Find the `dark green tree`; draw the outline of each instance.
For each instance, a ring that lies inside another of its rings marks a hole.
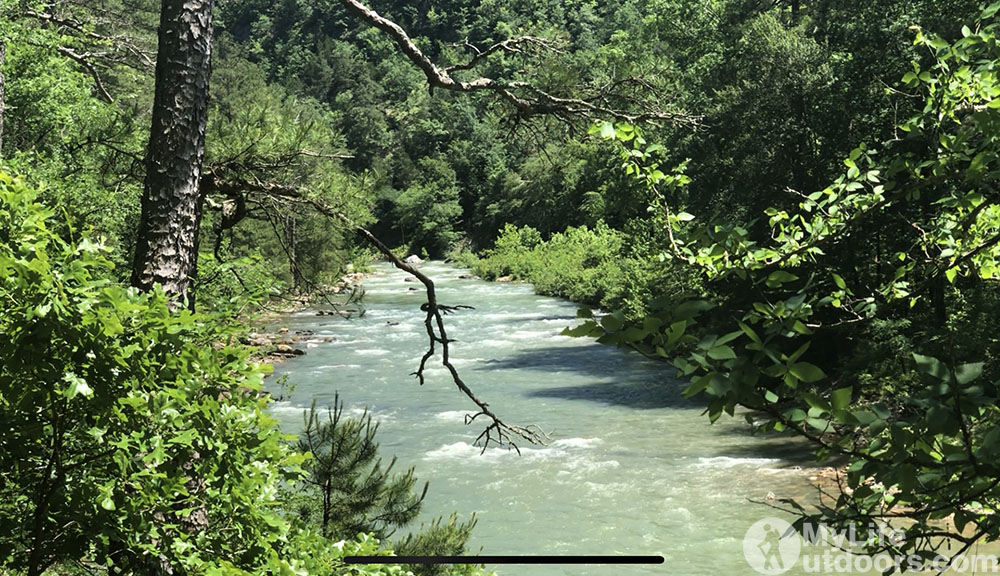
[[[379,445],[375,440],[378,427],[367,412],[357,419],[343,417],[343,402],[335,396],[334,406],[325,413],[313,406],[305,416],[305,428],[299,436],[298,449],[313,456],[306,466],[308,475],[289,492],[290,498],[297,503],[296,512],[301,519],[318,527],[322,534],[330,538],[351,537],[359,533],[374,533],[379,540],[388,537],[397,529],[413,521],[418,515],[428,487],[426,482],[418,495],[413,489],[417,482],[412,468],[401,474],[393,474],[392,470],[396,462],[395,457],[385,466],[378,456]]]

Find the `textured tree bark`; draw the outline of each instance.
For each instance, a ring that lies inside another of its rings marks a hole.
[[[146,291],[159,282],[175,302],[187,298],[191,279],[196,271],[197,242],[201,213],[199,182],[203,162],[209,86],[214,0],[163,0],[160,19],[153,116],[146,161],[146,170],[137,243],[132,272],[132,285]]]

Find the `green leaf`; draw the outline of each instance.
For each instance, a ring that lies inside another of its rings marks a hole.
[[[846,283],[843,278],[839,275],[833,272],[832,276],[835,283],[838,288],[842,290],[846,290]]]
[[[607,330],[613,332],[620,330],[624,324],[624,317],[621,311],[616,311],[603,317],[600,322],[603,327]]]
[[[762,341],[755,331],[748,325],[741,321],[738,321],[738,324],[741,330],[754,342],[758,344],[762,344]]]
[[[789,372],[802,381],[809,383],[815,382],[821,380],[826,377],[825,373],[818,367],[813,364],[806,362],[797,362],[789,366]]]
[[[822,432],[827,432],[830,428],[830,423],[828,420],[817,418],[807,418],[806,421],[808,425]]]
[[[615,129],[613,123],[609,121],[605,121],[601,126],[600,135],[602,139],[610,139],[615,137]]]
[[[979,362],[977,363],[970,363],[959,365],[955,371],[955,377],[958,384],[963,386],[980,377],[984,368],[984,362]]]
[[[806,412],[799,408],[794,408],[784,412],[784,417],[793,423],[797,423],[801,422],[806,419],[807,415]]]
[[[950,378],[949,370],[944,363],[935,358],[914,353],[913,357],[917,365],[918,371],[924,374],[929,375],[943,381],[947,382]]]
[[[93,396],[93,391],[86,381],[86,380],[76,375],[71,372],[67,372],[64,376],[63,380],[69,384],[69,385],[64,392],[65,397],[68,399],[72,399],[79,395],[89,398]]]
[[[722,346],[715,346],[708,351],[708,356],[713,359],[718,360],[723,360],[734,359],[737,357],[733,349],[729,346],[724,345]]]
[[[832,406],[826,399],[816,394],[809,392],[803,392],[802,397],[811,408],[809,412],[813,412],[814,409],[820,411],[817,413],[822,413],[831,410]]]
[[[830,395],[830,402],[834,410],[844,410],[849,406],[853,390],[852,387],[845,387],[834,390]]]
[[[695,219],[695,216],[687,212],[681,212],[675,216],[679,221],[686,222],[691,221]]]
[[[680,304],[673,309],[673,317],[677,320],[688,320],[693,318],[703,312],[713,308],[713,304],[704,300],[689,300]]]
[[[798,277],[788,272],[782,270],[778,270],[771,273],[766,280],[766,286],[773,288],[779,288],[783,283],[797,281]]]

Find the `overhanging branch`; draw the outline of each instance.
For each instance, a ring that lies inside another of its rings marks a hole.
[[[529,83],[521,81],[505,81],[484,77],[464,82],[453,77],[449,72],[471,68],[478,61],[496,52],[512,49],[518,41],[524,44],[525,38],[498,43],[474,57],[472,62],[465,66],[439,67],[422,51],[398,24],[382,16],[357,0],[341,0],[341,4],[352,14],[389,35],[396,43],[405,56],[423,72],[431,89],[438,88],[460,92],[491,92],[512,105],[524,116],[547,114],[566,117],[591,118],[608,118],[631,123],[665,121],[681,125],[698,126],[701,117],[682,113],[651,109],[633,111],[616,108],[606,103],[608,95],[585,99],[562,97],[550,93]]]
[[[456,387],[478,407],[478,412],[466,418],[467,424],[482,416],[488,420],[488,424],[475,440],[485,450],[491,443],[518,449],[517,442],[524,441],[533,444],[543,444],[547,436],[538,427],[507,424],[466,384],[450,360],[450,343],[454,341],[448,337],[443,315],[468,307],[443,305],[438,302],[434,282],[417,268],[396,256],[389,247],[364,227],[354,223],[352,219],[341,211],[326,204],[298,188],[260,181],[250,182],[238,182],[217,179],[210,174],[203,177],[202,191],[221,193],[231,197],[251,193],[311,207],[320,214],[340,222],[377,250],[397,268],[417,278],[425,286],[426,302],[419,307],[425,313],[424,324],[428,339],[428,348],[414,373],[421,385],[424,381],[424,372],[428,362],[436,353],[440,344],[441,363],[448,371]]]

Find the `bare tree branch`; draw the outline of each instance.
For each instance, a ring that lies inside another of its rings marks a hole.
[[[60,46],[56,48],[58,52],[82,65],[91,75],[94,79],[95,85],[101,97],[109,103],[114,103],[114,99],[107,90],[103,83],[99,72],[89,58],[99,54],[87,52],[82,54],[64,46]]]
[[[297,188],[257,180],[253,182],[220,180],[209,174],[203,178],[202,192],[219,192],[230,196],[253,193],[309,206],[320,214],[340,222],[376,249],[397,268],[417,278],[425,286],[426,302],[419,307],[425,314],[424,323],[428,339],[428,349],[422,358],[414,374],[422,386],[427,363],[436,353],[440,344],[441,363],[448,371],[456,387],[479,408],[477,413],[466,417],[467,425],[482,416],[490,422],[475,440],[484,450],[492,444],[512,448],[519,451],[517,442],[522,440],[532,444],[544,444],[547,435],[536,426],[523,426],[507,424],[490,408],[489,404],[479,398],[464,381],[450,360],[450,339],[447,334],[443,316],[451,312],[471,308],[467,306],[446,306],[437,301],[434,282],[416,267],[400,259],[384,243],[365,228],[355,224],[349,216],[317,199],[310,197],[307,192]]]
[[[442,68],[445,73],[461,70],[470,70],[494,53],[501,52],[520,54],[524,54],[527,47],[534,46],[540,49],[561,53],[561,51],[554,42],[544,38],[533,36],[523,36],[516,38],[508,39],[494,44],[486,49],[482,50],[467,41],[456,45],[464,47],[474,52],[473,57],[467,62]]]
[[[682,113],[658,110],[626,111],[601,103],[607,100],[606,96],[589,99],[568,98],[555,95],[523,81],[502,81],[486,77],[465,81],[455,79],[449,72],[465,67],[439,67],[421,50],[398,24],[382,16],[357,0],[341,0],[341,4],[352,14],[389,35],[396,43],[405,56],[411,60],[425,75],[431,89],[438,88],[461,92],[492,92],[512,105],[524,116],[543,114],[589,118],[603,117],[631,123],[663,121],[697,127],[701,117]],[[484,52],[478,59],[504,49],[504,43],[500,43]],[[506,49],[511,49],[515,44],[507,44]]]

